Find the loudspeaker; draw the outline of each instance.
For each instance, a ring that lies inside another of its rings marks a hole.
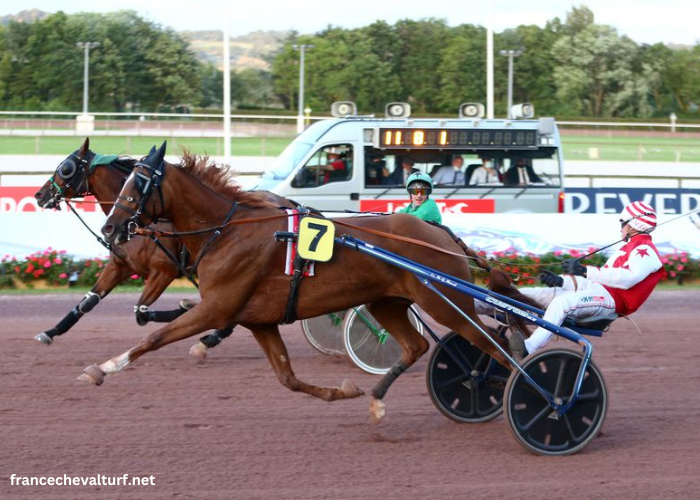
[[[479,103],[462,103],[459,108],[459,118],[482,118],[485,114],[485,108],[483,104]]]
[[[511,117],[515,119],[520,118],[534,118],[534,106],[530,103],[520,103],[522,104],[513,105],[511,109]]]
[[[411,111],[410,104],[406,103],[397,102],[393,102],[386,105],[385,110],[385,116],[388,118],[406,118],[410,117]]]
[[[354,102],[346,101],[339,101],[332,103],[331,112],[332,116],[336,117],[340,117],[353,116],[357,115],[357,110],[356,106]]]

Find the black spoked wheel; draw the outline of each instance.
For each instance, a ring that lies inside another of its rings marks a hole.
[[[591,360],[585,373],[579,396],[574,405],[559,417],[541,394],[527,382],[524,376],[518,371],[513,371],[506,385],[505,394],[505,414],[512,434],[519,443],[531,452],[542,455],[566,455],[576,453],[587,445],[598,433],[605,419],[607,411],[607,390],[604,378],[595,364]],[[533,354],[524,360],[522,367],[536,383],[559,404],[566,404],[570,399],[582,359],[581,353],[566,349],[554,349]]]
[[[504,390],[509,374],[509,370],[496,362],[492,358],[455,332],[450,332],[442,338],[448,350],[457,357],[468,372],[466,374],[459,365],[442,345],[437,344],[433,350],[426,369],[426,383],[431,400],[441,413],[452,420],[462,423],[476,423],[491,420],[500,414],[502,410]]]

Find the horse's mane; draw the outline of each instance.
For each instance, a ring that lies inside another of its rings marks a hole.
[[[179,167],[183,170],[191,174],[199,180],[202,184],[223,196],[231,200],[250,207],[259,208],[274,206],[267,198],[268,194],[264,192],[248,191],[244,190],[241,186],[231,181],[231,177],[235,175],[230,165],[218,165],[211,161],[208,156],[197,156],[185,151],[183,154]]]
[[[127,171],[125,170],[131,171],[135,166],[138,160],[134,158],[126,156],[120,156],[110,163],[110,164],[121,170]]]

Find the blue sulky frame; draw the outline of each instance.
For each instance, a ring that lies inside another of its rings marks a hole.
[[[348,235],[335,237],[335,243],[356,250],[413,273],[421,283],[430,289],[446,302],[466,320],[476,327],[509,361],[551,406],[558,416],[562,416],[576,403],[593,350],[591,343],[581,335],[602,336],[602,331],[583,328],[575,325],[567,319],[561,327],[541,319],[543,311],[486,289],[464,280],[451,276],[409,260],[401,256]],[[543,390],[517,362],[471,318],[434,286],[435,282],[471,296],[476,299],[492,305],[499,310],[517,315],[528,321],[544,328],[581,346],[583,350],[582,362],[578,372],[573,391],[565,405]],[[449,352],[447,346],[428,328],[429,334]],[[461,365],[456,356],[450,354],[457,362]]]

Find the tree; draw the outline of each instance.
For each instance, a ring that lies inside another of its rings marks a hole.
[[[441,92],[440,88],[444,69],[443,49],[451,38],[450,30],[444,20],[427,19],[422,21],[402,20],[396,23],[396,32],[400,42],[397,52],[399,73],[402,84],[402,93],[417,111],[424,112],[436,110],[445,99],[441,97]]]
[[[615,29],[609,26],[588,24],[577,20],[555,44],[552,49],[553,57],[558,64],[554,72],[554,79],[557,89],[556,94],[562,104],[561,110],[570,115],[609,116],[628,116],[632,115],[649,116],[650,112],[647,100],[647,94],[651,86],[647,79],[652,75],[648,73],[634,74],[633,67],[637,49],[635,42],[626,37],[620,37]],[[582,11],[575,8],[574,13]]]
[[[464,102],[486,102],[486,59],[485,55],[486,39],[486,30],[472,25],[461,25],[453,30],[441,53],[440,72],[433,77],[433,90],[437,101],[434,106],[441,111],[456,113],[460,104]]]

